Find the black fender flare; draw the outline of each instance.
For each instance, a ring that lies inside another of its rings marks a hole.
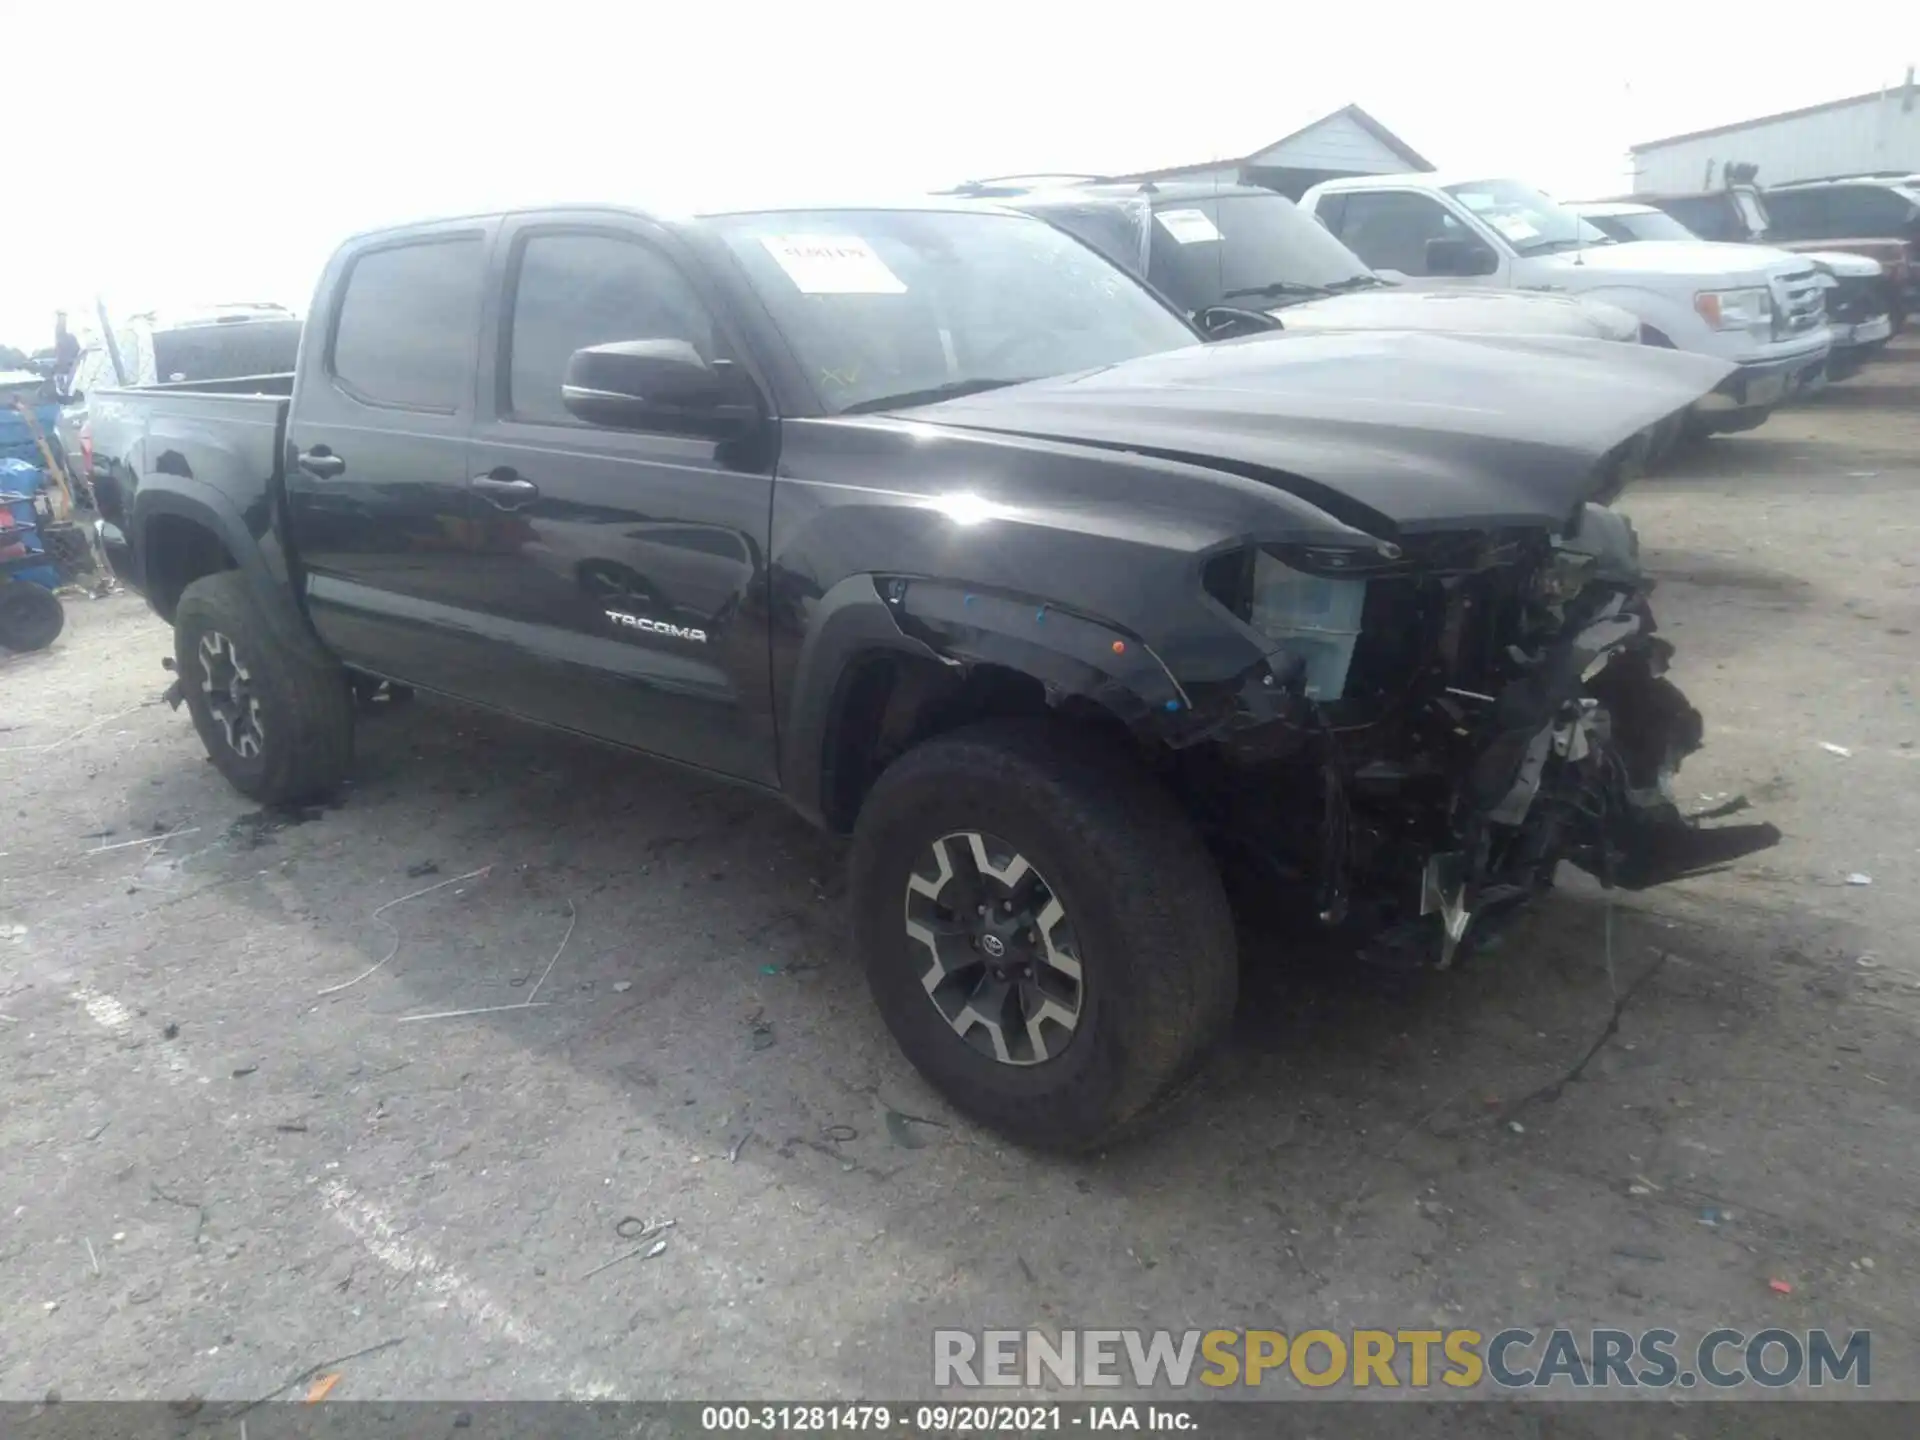
[[[307,628],[282,575],[277,574],[259,536],[249,527],[241,510],[226,493],[214,486],[189,476],[164,473],[144,477],[134,497],[129,538],[149,604],[159,611],[159,601],[154,590],[150,537],[154,521],[164,516],[188,520],[215,535],[239,568],[262,606],[294,618],[303,629]]]
[[[791,803],[809,820],[823,825],[828,807],[828,752],[833,722],[861,659],[890,651],[950,667],[959,678],[974,664],[992,664],[1030,677],[1041,684],[1051,705],[1074,696],[1092,700],[1132,727],[1159,730],[1189,718],[1192,702],[1146,642],[1114,622],[1065,610],[1033,596],[971,587],[954,582],[859,574],[839,581],[817,602],[798,660],[780,734],[782,787]]]

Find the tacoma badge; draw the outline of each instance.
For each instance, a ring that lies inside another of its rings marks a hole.
[[[608,609],[604,613],[616,624],[656,634],[703,644],[707,642],[708,637],[703,629],[684,627],[667,622]]]

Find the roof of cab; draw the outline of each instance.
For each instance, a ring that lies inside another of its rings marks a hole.
[[[342,245],[465,224],[482,224],[532,216],[563,214],[602,214],[628,217],[666,224],[760,214],[794,213],[799,214],[856,211],[913,211],[967,213],[998,213],[1017,217],[1019,212],[986,200],[951,197],[907,196],[879,200],[869,199],[827,203],[746,205],[695,211],[667,211],[601,202],[554,203],[480,212],[429,217],[365,230],[346,237]]]

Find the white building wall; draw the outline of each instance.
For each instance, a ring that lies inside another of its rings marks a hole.
[[[1920,172],[1920,95],[1909,100],[1902,87],[1858,103],[1775,120],[1765,120],[1703,136],[1634,150],[1635,190],[1642,193],[1689,191],[1720,185],[1726,163],[1756,163],[1760,185],[1865,171],[1892,170]]]
[[[1410,168],[1406,160],[1345,113],[1337,113],[1249,159],[1250,166],[1344,172],[1360,174],[1388,174],[1402,172]]]

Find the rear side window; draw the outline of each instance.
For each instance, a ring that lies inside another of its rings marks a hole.
[[[720,359],[713,322],[688,281],[666,257],[639,241],[598,233],[536,233],[523,244],[514,291],[508,358],[506,408],[515,419],[541,423],[578,424],[562,404],[561,391],[567,361],[576,350],[603,343],[659,339],[684,339],[706,360]]]
[[[332,345],[332,374],[357,399],[377,405],[442,412],[456,412],[470,395],[484,260],[480,236],[428,240],[367,252],[351,263]]]
[[[287,373],[294,369],[302,325],[292,318],[222,322],[154,332],[153,343],[156,374],[161,382],[216,380]]]

